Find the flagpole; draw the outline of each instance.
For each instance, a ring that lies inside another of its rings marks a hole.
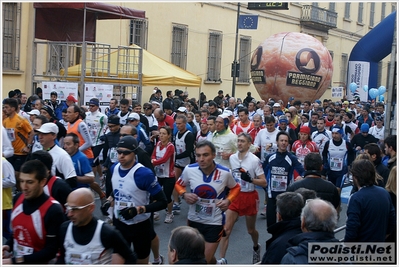
[[[240,8],[240,2],[238,2],[237,15],[236,29],[235,44],[235,51],[233,65],[233,74],[232,93],[232,97],[235,97],[236,76],[237,68],[237,57],[238,39],[239,24]]]

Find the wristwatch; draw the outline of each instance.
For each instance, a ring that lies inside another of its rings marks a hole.
[[[138,214],[143,214],[145,211],[143,206],[140,206],[138,212]]]

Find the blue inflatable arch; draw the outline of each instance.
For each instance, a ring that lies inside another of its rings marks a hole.
[[[368,93],[363,90],[363,85],[368,85],[368,88],[377,88],[382,85],[377,85],[378,75],[378,62],[380,61],[390,54],[392,50],[394,31],[396,20],[396,11],[395,11],[389,15],[358,41],[352,50],[349,58],[348,67],[347,90],[346,90],[348,99],[352,99],[355,94],[359,96],[361,101],[367,101],[369,98]],[[349,85],[354,81],[358,87],[353,95],[349,89]]]

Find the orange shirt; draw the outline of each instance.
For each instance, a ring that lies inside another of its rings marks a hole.
[[[14,154],[17,155],[27,155],[27,153],[23,152],[23,148],[27,146],[27,141],[29,137],[29,133],[33,130],[32,129],[31,125],[28,120],[21,116],[17,114],[15,114],[12,118],[8,117],[3,120],[3,126],[6,128],[7,134],[12,143],[12,145],[14,149]],[[23,136],[23,138],[20,137]]]
[[[79,125],[82,121],[83,120],[79,119],[71,126],[71,125],[69,122],[68,125],[67,133],[75,133],[79,138],[79,146],[82,146],[85,142],[84,138],[82,136],[79,132],[78,129]],[[91,148],[85,149],[87,150],[82,151],[87,157],[89,159],[95,158]]]

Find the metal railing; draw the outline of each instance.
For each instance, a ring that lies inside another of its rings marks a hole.
[[[337,26],[337,14],[336,12],[325,9],[311,5],[305,5],[302,7],[302,11],[301,22],[309,22],[317,24],[329,28],[336,28]]]

